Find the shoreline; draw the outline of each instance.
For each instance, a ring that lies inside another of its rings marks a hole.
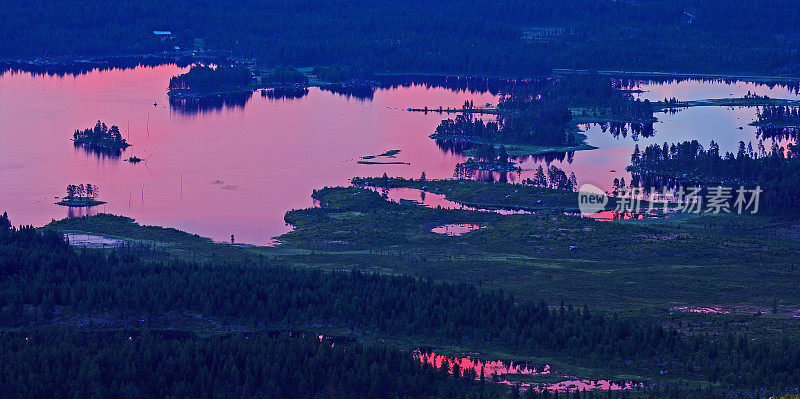
[[[683,79],[739,80],[756,83],[777,83],[800,82],[800,76],[793,76],[762,74],[750,72],[712,73],[660,71],[637,71],[606,69],[598,70],[567,68],[553,68],[551,73],[547,75],[520,76],[484,73],[399,71],[374,72],[374,76],[403,76],[469,78],[520,80],[549,78],[570,75],[595,73],[604,76]],[[80,57],[61,56],[51,57],[0,57],[0,71],[17,67],[46,68],[41,72],[60,67],[89,67],[89,70],[104,67],[112,68],[125,67],[122,63],[114,64],[114,61],[140,61],[161,59],[166,61],[158,65],[171,63],[181,59],[204,60],[224,58],[237,63],[248,63],[253,60],[229,56],[230,52],[223,50],[212,50],[200,51],[183,50],[141,54],[90,55]],[[298,67],[298,69],[308,69],[308,67]],[[314,87],[317,83],[308,87]]]

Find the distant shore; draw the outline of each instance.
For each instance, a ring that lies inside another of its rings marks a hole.
[[[0,74],[9,69],[20,69],[44,73],[50,72],[55,73],[85,72],[93,69],[135,67],[140,64],[153,66],[174,63],[182,64],[202,61],[225,60],[248,64],[251,60],[230,56],[229,52],[213,50],[201,51],[181,50],[144,54],[119,54],[115,55],[74,57],[64,56],[52,57],[0,58]],[[676,79],[711,79],[738,80],[761,83],[800,82],[800,76],[782,75],[763,75],[744,72],[738,73],[709,73],[662,71],[638,71],[605,69],[597,70],[562,68],[553,68],[549,75],[534,75],[526,76],[495,74],[482,74],[453,72],[387,71],[374,73],[375,77],[386,76],[412,76],[465,77],[497,79],[532,79],[591,73],[608,76],[620,77]],[[313,82],[309,87],[317,86],[324,82]],[[309,70],[308,66],[297,69]]]

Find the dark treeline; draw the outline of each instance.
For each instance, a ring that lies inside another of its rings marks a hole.
[[[562,77],[550,80],[548,84],[537,87],[530,85],[521,85],[514,87],[509,93],[504,93],[498,106],[502,108],[519,109],[529,108],[540,101],[565,104],[570,107],[580,109],[580,117],[605,117],[620,120],[642,122],[653,122],[653,105],[647,100],[641,101],[632,97],[630,93],[623,90],[622,81],[597,74],[581,74]]]
[[[276,1],[272,2],[176,1],[165,7],[163,2],[152,0],[109,4],[98,0],[70,2],[40,0],[10,4],[0,16],[0,58],[55,56],[135,54],[166,50],[174,43],[190,47],[200,37],[206,47],[256,59],[266,65],[358,65],[374,71],[397,71],[531,75],[548,73],[552,67],[563,68],[730,73],[747,73],[798,75],[796,27],[800,25],[800,12],[793,0],[746,1],[742,0],[638,0],[630,1],[562,0],[526,1],[521,0],[441,2],[420,1]],[[152,30],[172,30],[174,42],[163,42],[153,35]]]
[[[569,129],[572,118],[572,112],[563,102],[537,101],[518,114],[508,115],[500,115],[498,119],[501,141],[516,143],[525,143],[541,145],[575,145],[575,136]]]
[[[242,397],[299,398],[472,398],[491,399],[507,397],[508,388],[490,383],[489,376],[479,374],[481,370],[434,367],[415,358],[411,352],[383,346],[333,342],[310,335],[242,333],[204,338],[178,332],[166,334],[146,330],[85,332],[68,329],[23,329],[0,334],[0,390],[8,397],[111,397],[124,398],[161,397],[219,398]],[[512,387],[510,397],[530,399],[558,399],[713,398],[722,397],[721,393],[708,389],[682,389],[669,386],[648,388],[637,391],[583,391],[563,392],[528,389],[520,393],[518,387]]]
[[[312,71],[312,72],[319,80],[330,83],[336,83],[348,81],[352,79],[374,79],[373,74],[369,71],[363,68],[348,66],[335,65],[331,66],[315,66]]]
[[[536,354],[565,356],[579,363],[594,362],[621,368],[635,367],[638,372],[656,376],[664,370],[733,387],[769,387],[779,390],[800,380],[800,349],[788,341],[778,344],[750,340],[743,336],[683,336],[671,329],[610,314],[568,307],[553,310],[544,302],[519,301],[500,291],[487,292],[465,284],[439,283],[411,278],[353,272],[330,272],[274,266],[266,259],[252,258],[234,262],[219,258],[208,264],[182,261],[144,262],[135,250],[119,250],[108,253],[90,250],[74,251],[58,233],[37,231],[29,227],[12,230],[5,214],[0,220],[0,299],[0,325],[8,327],[45,323],[59,308],[78,315],[108,313],[121,317],[170,312],[196,312],[208,317],[250,326],[283,325],[293,328],[311,324],[340,326],[382,336],[417,337],[449,344],[496,347]],[[383,201],[379,194],[371,193],[374,201]],[[315,208],[314,212],[325,213],[325,209]]]
[[[535,173],[533,178],[525,179],[522,184],[553,189],[571,191],[577,191],[578,188],[576,176],[572,171],[568,176],[565,171],[553,165],[551,165],[545,170],[542,165],[539,165]]]
[[[638,144],[632,154],[630,170],[634,173],[634,181],[643,186],[673,186],[677,184],[721,185],[754,187],[759,186],[763,191],[760,201],[762,210],[769,213],[795,215],[800,213],[800,166],[799,147],[790,143],[784,148],[774,141],[769,153],[760,139],[755,150],[751,144],[740,141],[737,152],[721,154],[718,145],[712,141],[707,150],[695,140],[669,145],[667,143],[650,145],[640,152]]]
[[[240,65],[221,65],[214,68],[206,65],[193,65],[188,72],[171,78],[169,84],[169,92],[171,96],[179,94],[185,94],[191,96],[197,96],[215,92],[235,90],[246,90],[254,77],[248,68]]]
[[[500,137],[500,126],[498,122],[492,121],[486,123],[480,118],[476,118],[471,114],[465,113],[457,115],[453,120],[449,118],[442,121],[437,127],[435,131],[436,138],[462,138],[485,139],[491,141],[497,141]]]
[[[293,67],[287,66],[277,66],[273,68],[262,77],[262,83],[270,85],[303,85],[307,84],[309,80],[307,76]]]
[[[183,337],[169,339],[152,333],[102,332],[81,332],[63,329],[8,331],[0,335],[0,389],[5,397],[31,398],[35,397],[200,398],[261,397],[278,398],[498,398],[500,388],[476,379],[473,372],[461,377],[420,362],[409,352],[371,345],[332,343],[314,336],[244,334],[207,338]]]

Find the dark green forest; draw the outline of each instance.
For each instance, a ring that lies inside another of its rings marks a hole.
[[[666,371],[674,375],[695,378],[732,389],[753,389],[767,385],[775,390],[790,386],[800,378],[800,350],[788,340],[779,343],[751,340],[742,335],[684,335],[671,328],[615,314],[566,305],[552,307],[544,302],[521,301],[502,291],[486,291],[467,284],[442,283],[401,276],[391,276],[351,271],[336,272],[289,268],[263,257],[249,257],[235,261],[217,258],[207,262],[169,261],[143,261],[146,248],[131,248],[108,251],[73,249],[58,233],[25,227],[14,229],[4,214],[0,220],[0,301],[3,305],[0,320],[2,328],[59,328],[59,315],[109,314],[123,324],[126,319],[170,313],[194,312],[251,330],[300,330],[315,326],[336,326],[357,332],[363,337],[402,337],[429,342],[500,348],[510,351],[563,356],[579,364],[606,364],[622,370],[636,370],[655,377]],[[256,349],[270,342],[257,341],[240,347],[241,337],[215,344],[191,343],[188,348],[149,338],[133,343],[150,349],[127,352],[150,371],[159,370],[159,362],[205,365],[210,370],[229,362],[244,361],[250,356],[269,356]],[[8,356],[18,356],[15,365],[24,364],[25,354],[80,351],[69,343],[80,338],[105,348],[115,348],[125,336],[106,339],[46,330],[43,338],[33,336],[36,345],[57,347],[27,352],[18,335],[3,335],[0,344],[10,348]],[[130,370],[120,374],[131,380],[95,382],[106,389],[164,390],[164,394],[190,383],[186,375],[160,374],[148,378]],[[107,360],[70,355],[87,374],[60,375],[68,365],[47,367],[41,371],[46,377],[80,379]],[[240,375],[233,380],[219,381],[219,390],[232,389],[233,381],[246,382],[248,373],[257,372],[239,365]],[[26,370],[11,365],[2,374],[1,380],[18,379]],[[175,360],[147,358],[146,353],[163,353],[161,349],[176,356]],[[411,368],[408,375],[435,380],[434,374]],[[392,391],[436,389],[436,384],[426,383]],[[264,380],[251,389],[277,389]],[[66,340],[47,339],[48,334],[63,334]],[[365,385],[345,388],[358,391],[372,389]],[[295,354],[302,359],[313,351],[309,349]],[[37,357],[38,364],[50,364],[46,357]],[[299,383],[312,377],[303,375],[294,377]],[[155,386],[150,378],[168,378]],[[282,390],[291,388],[276,381]],[[27,384],[19,389],[36,389]],[[386,361],[376,360],[379,368]],[[189,360],[179,353],[191,354]]]
[[[204,338],[167,332],[131,331],[81,332],[63,329],[10,331],[0,334],[0,390],[4,397],[108,397],[125,398],[162,397],[185,398],[259,397],[282,398],[347,398],[358,397],[381,398],[430,398],[499,397],[499,389],[467,372],[464,377],[451,375],[447,369],[438,369],[418,361],[409,352],[380,346],[333,342],[313,336],[281,334],[241,334]]]
[[[122,55],[171,50],[173,46],[230,51],[233,56],[251,58],[264,65],[342,65],[375,71],[525,75],[548,74],[552,68],[570,68],[709,73],[742,73],[798,76],[800,72],[799,39],[796,33],[800,24],[800,9],[793,0],[635,0],[631,1],[561,0],[524,1],[520,0],[439,2],[419,1],[240,1],[123,1],[110,3],[94,0],[69,1],[9,1],[0,15],[0,58]],[[174,39],[163,41],[151,33],[155,30],[171,30]]]

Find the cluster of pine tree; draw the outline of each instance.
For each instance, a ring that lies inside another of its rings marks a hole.
[[[696,140],[669,145],[666,141],[663,145],[654,144],[647,147],[642,151],[636,146],[631,158],[630,170],[634,173],[634,182],[645,187],[675,186],[679,184],[706,185],[728,185],[736,189],[740,186],[746,186],[752,189],[757,186],[763,190],[760,200],[761,210],[768,213],[797,215],[800,211],[800,159],[797,146],[789,143],[786,148],[779,146],[778,141],[774,139],[771,149],[767,151],[761,139],[758,143],[756,149],[740,140],[737,154],[729,152],[721,155],[718,143],[712,141],[707,150]]]
[[[545,170],[540,164],[535,173],[533,178],[528,178],[523,181],[522,184],[559,190],[574,191],[578,189],[576,176],[572,171],[568,176],[565,171],[553,165],[549,165],[545,174]]]

